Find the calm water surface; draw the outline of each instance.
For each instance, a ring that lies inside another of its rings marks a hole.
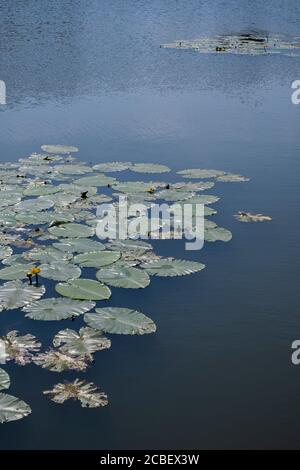
[[[110,405],[102,410],[84,410],[76,402],[58,406],[43,396],[42,391],[65,379],[75,379],[76,373],[55,374],[32,365],[23,368],[9,364],[5,366],[12,378],[11,393],[26,400],[33,408],[33,415],[21,421],[4,425],[0,429],[0,449],[63,448],[67,449],[202,448],[299,448],[300,418],[300,367],[291,366],[290,347],[292,340],[300,338],[299,245],[300,108],[291,104],[291,81],[300,78],[300,59],[278,56],[263,57],[202,55],[192,51],[159,49],[161,43],[208,34],[229,33],[252,29],[300,35],[300,5],[297,0],[201,1],[144,0],[126,2],[93,0],[33,1],[0,1],[0,79],[6,81],[8,105],[0,108],[1,161],[14,160],[39,149],[43,143],[62,143],[80,146],[80,158],[94,163],[113,160],[164,163],[177,170],[187,167],[217,168],[246,174],[252,182],[243,184],[218,184],[212,192],[223,197],[216,205],[217,223],[233,231],[233,242],[206,245],[201,252],[185,252],[182,242],[156,242],[158,253],[202,261],[208,266],[203,272],[185,278],[153,279],[148,289],[133,292],[116,288],[108,305],[131,307],[145,312],[157,323],[158,333],[147,337],[113,337],[111,350],[100,353],[84,377],[98,384],[109,395]],[[58,330],[69,326],[68,321],[52,324],[25,319],[20,311],[1,314],[1,334],[13,329],[36,334],[47,348],[51,338]],[[269,224],[241,224],[232,217],[239,209],[270,214],[274,220]]]

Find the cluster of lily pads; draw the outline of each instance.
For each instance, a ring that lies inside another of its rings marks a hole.
[[[178,49],[187,49],[196,51],[202,53],[221,53],[257,55],[279,54],[291,56],[299,56],[300,41],[300,37],[292,37],[281,34],[271,34],[254,32],[245,32],[245,33],[225,35],[220,35],[209,37],[202,37],[192,40],[179,40],[161,46],[165,48]]]
[[[0,258],[2,265],[0,269],[0,315],[7,311],[19,309],[31,320],[44,321],[74,320],[82,314],[86,326],[78,330],[66,328],[57,332],[48,351],[41,351],[41,343],[31,334],[22,335],[16,330],[0,336],[0,362],[5,363],[11,360],[22,366],[32,362],[38,366],[56,372],[68,370],[83,372],[93,363],[93,353],[110,348],[112,342],[104,334],[148,334],[156,332],[156,326],[152,319],[138,311],[124,307],[109,307],[104,304],[111,296],[111,287],[134,289],[148,287],[152,276],[172,277],[191,274],[202,270],[206,266],[198,262],[162,257],[154,253],[153,246],[148,241],[132,239],[108,239],[100,242],[94,233],[98,221],[96,210],[100,203],[109,202],[117,205],[117,195],[124,194],[130,203],[141,202],[150,208],[155,201],[197,204],[205,204],[205,238],[206,242],[229,241],[232,236],[230,231],[221,227],[208,218],[217,212],[209,206],[220,199],[214,195],[198,194],[212,188],[216,182],[236,182],[249,181],[244,176],[217,170],[205,169],[187,169],[178,172],[178,182],[117,180],[115,175],[122,171],[166,175],[172,170],[165,165],[122,162],[101,163],[93,166],[76,160],[73,154],[79,150],[75,147],[44,145],[41,153],[35,153],[14,163],[0,163]],[[107,404],[107,396],[92,383],[77,379],[72,382],[59,383],[44,393],[57,403],[62,403],[70,398],[79,400],[83,407],[99,407]],[[2,392],[0,396],[0,422],[14,421],[28,415],[31,411],[30,406],[15,397]],[[44,297],[47,291],[42,279],[55,283],[54,287],[58,297]],[[6,390],[10,383],[7,373],[0,368],[0,390]],[[158,238],[162,224],[158,220],[156,228],[150,230],[149,237]],[[86,277],[85,268],[94,268],[94,277]]]

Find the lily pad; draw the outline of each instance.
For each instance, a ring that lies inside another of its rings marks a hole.
[[[226,173],[223,171],[211,169],[186,169],[184,170],[178,171],[177,173],[181,175],[185,178],[197,178],[201,179],[214,178],[224,175]]]
[[[42,145],[41,148],[44,152],[48,153],[61,154],[75,153],[79,151],[79,149],[78,148],[74,146],[60,145],[61,144],[54,145],[50,145],[46,144],[48,145]]]
[[[76,278],[80,277],[81,273],[81,269],[77,266],[71,263],[67,263],[63,261],[55,261],[50,264],[43,264],[39,266],[40,270],[40,275],[47,279],[58,281],[65,281]]]
[[[58,372],[62,372],[66,370],[70,370],[85,371],[88,366],[88,363],[85,357],[79,356],[72,356],[63,351],[51,349],[48,351],[35,356],[33,360],[35,364],[51,371]]]
[[[128,334],[132,335],[136,334],[141,335],[156,332],[156,325],[151,319],[142,313],[132,309],[113,307],[108,307],[106,308],[97,308],[95,313],[86,314],[84,317],[84,321],[91,327],[108,333],[123,334]]]
[[[23,401],[11,395],[0,393],[0,423],[3,423],[11,421],[15,421],[23,418],[27,416],[31,413],[31,409],[29,405]]]
[[[138,163],[140,164],[135,164],[130,167],[130,170],[139,173],[161,173],[170,172],[171,170],[170,168],[164,165],[158,164],[154,164]]]
[[[0,342],[1,358],[4,362],[8,361],[13,360],[19,365],[23,366],[31,362],[35,353],[38,352],[42,344],[36,340],[35,336],[29,334],[23,335],[19,335],[19,331],[14,330],[1,337],[0,338]]]
[[[58,226],[50,227],[49,230],[50,233],[58,237],[73,238],[86,238],[91,237],[95,234],[95,229],[92,227],[80,224],[71,223],[67,223]]]
[[[250,180],[250,179],[241,175],[237,174],[229,173],[224,173],[226,174],[217,177],[217,181],[226,182],[246,182]]]
[[[27,199],[22,201],[18,203],[14,206],[15,210],[19,212],[32,211],[41,211],[46,210],[51,208],[55,205],[54,204],[53,200],[48,198],[45,196],[40,196],[40,197],[32,199]]]
[[[100,350],[109,349],[111,345],[111,341],[107,338],[99,331],[88,327],[84,327],[79,330],[79,333],[73,330],[69,329],[62,330],[58,332],[55,336],[53,340],[53,344],[55,347],[59,347],[61,351],[65,352],[70,355],[81,356],[87,357],[90,361],[93,360],[92,354]],[[1,382],[1,375],[0,380]]]
[[[51,400],[56,403],[61,404],[70,399],[76,400],[80,401],[82,407],[95,408],[105,406],[108,404],[107,396],[104,392],[100,392],[96,386],[92,383],[88,383],[77,379],[73,382],[69,382],[61,383],[56,384],[52,390],[44,391],[43,393],[50,396]]]
[[[101,283],[97,281],[89,279],[77,279],[64,283],[59,283],[55,286],[55,290],[61,295],[74,299],[87,300],[107,300],[111,296],[111,292],[109,288]]]
[[[79,316],[79,315],[87,312],[95,307],[95,302],[89,301],[82,301],[65,298],[48,298],[26,305],[23,309],[23,311],[27,312],[26,316],[34,320],[45,320],[43,321],[62,320]]]
[[[105,250],[105,245],[100,242],[86,238],[76,239],[78,238],[69,238],[66,240],[64,240],[59,243],[53,243],[53,247],[59,250],[70,253],[96,252]]]
[[[204,237],[205,241],[210,242],[221,241],[225,242],[229,242],[232,238],[232,234],[229,230],[222,227],[214,227],[216,228],[211,228],[205,229],[204,233]]]
[[[105,268],[100,269],[96,274],[97,279],[104,283],[114,287],[130,288],[132,289],[143,288],[147,287],[150,283],[150,279],[147,273],[139,269],[132,267],[126,267],[117,263],[113,265]]]
[[[242,222],[260,222],[271,221],[272,219],[272,217],[266,215],[260,214],[255,214],[248,212],[243,212],[241,211],[233,217]]]
[[[28,285],[27,283],[23,283],[19,280],[5,282],[0,288],[0,310],[10,310],[22,307],[27,304],[34,301],[40,299],[44,295],[45,291],[45,286],[40,286]]]
[[[115,262],[121,257],[120,253],[116,251],[99,251],[93,252],[82,253],[74,257],[74,262],[78,264],[82,267],[94,267],[96,268],[113,264]],[[1,275],[1,270],[0,273]]]
[[[140,267],[146,270],[148,274],[157,276],[168,277],[181,276],[191,274],[200,271],[205,268],[205,265],[201,263],[191,261],[174,259],[168,258],[170,259],[164,259],[156,260],[146,263],[141,264]]]
[[[115,178],[100,174],[97,174],[99,175],[88,176],[80,178],[74,181],[75,184],[86,186],[104,187],[111,184],[115,182]]]
[[[16,265],[8,266],[0,270],[0,279],[5,280],[11,280],[26,279],[27,275],[27,272],[34,267],[34,264],[14,264]]]
[[[10,386],[10,378],[7,372],[4,370],[0,368],[0,390],[4,390],[9,388]]]
[[[37,196],[48,195],[56,193],[59,191],[59,188],[50,184],[39,184],[31,183],[22,193],[26,196]]]
[[[0,246],[0,260],[2,260],[11,256],[13,252],[12,248],[8,246]]]
[[[97,164],[93,166],[93,170],[94,170],[106,173],[123,171],[130,169],[132,165],[130,162],[109,162],[107,163],[103,163]]]

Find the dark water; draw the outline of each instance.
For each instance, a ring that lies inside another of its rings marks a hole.
[[[291,342],[300,337],[299,244],[300,108],[291,104],[291,81],[300,78],[300,59],[278,56],[264,57],[203,55],[190,51],[159,49],[161,43],[208,34],[229,33],[249,29],[258,29],[278,33],[299,34],[300,6],[298,0],[224,1],[108,1],[84,0],[63,1],[0,1],[0,79],[6,81],[8,105],[0,108],[1,161],[14,160],[36,150],[44,143],[62,143],[80,146],[80,158],[95,162],[117,160],[164,163],[176,168],[203,166],[239,172],[252,178],[250,184],[218,184],[213,192],[222,195],[215,221],[233,231],[233,242],[206,245],[201,252],[185,252],[183,242],[156,242],[159,253],[203,261],[208,267],[200,273],[179,279],[153,279],[149,288],[134,292],[114,289],[110,305],[138,308],[154,319],[158,327],[158,334],[147,337],[112,337],[112,349],[98,354],[95,366],[89,369],[84,377],[98,384],[109,395],[110,405],[102,410],[83,410],[76,402],[60,406],[48,401],[41,392],[59,381],[79,375],[50,373],[34,366],[21,367],[6,365],[12,380],[11,393],[26,400],[34,409],[31,416],[19,422],[2,425],[0,431],[0,448],[96,448],[100,449],[169,448],[299,448],[300,418],[300,368],[290,362]],[[51,336],[70,323],[50,324],[23,319],[22,312],[1,313],[1,330],[18,329],[23,332],[33,331],[47,346]],[[232,217],[239,209],[270,214],[274,220],[265,224],[241,224]]]

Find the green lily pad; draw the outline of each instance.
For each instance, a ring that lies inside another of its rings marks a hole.
[[[170,168],[164,165],[158,164],[154,164],[138,163],[140,164],[135,164],[130,167],[130,170],[139,173],[161,173],[170,172],[171,170]]]
[[[0,246],[0,260],[4,260],[6,258],[10,257],[12,255],[13,251],[11,247],[7,246]]]
[[[132,289],[143,288],[147,287],[150,283],[150,279],[147,273],[139,269],[132,267],[128,267],[115,263],[114,265],[100,269],[96,274],[97,279],[104,283],[114,287],[130,288]]]
[[[98,251],[92,252],[82,253],[74,257],[74,263],[78,264],[82,267],[94,267],[96,268],[113,264],[115,262],[121,257],[120,253],[115,251]]]
[[[101,251],[105,250],[105,245],[98,241],[85,238],[78,239],[74,238],[69,238],[66,240],[64,240],[59,243],[53,243],[53,247],[59,250],[70,253],[93,252]]]
[[[75,153],[79,151],[79,149],[78,148],[74,146],[60,145],[61,144],[54,145],[50,145],[46,144],[48,145],[42,145],[41,148],[44,152],[48,153],[61,154]]]
[[[39,299],[44,295],[45,291],[45,286],[31,286],[26,283],[22,283],[19,279],[15,281],[10,281],[3,284],[0,288],[0,310],[9,310],[16,309],[22,307],[27,304]]]
[[[0,270],[0,279],[5,280],[11,280],[26,279],[27,275],[27,273],[30,269],[34,267],[34,264],[14,264],[16,265],[8,266]]]
[[[108,333],[121,334],[128,334],[132,335],[136,334],[141,335],[156,332],[156,325],[151,319],[140,312],[128,308],[108,307],[106,308],[97,308],[95,313],[86,314],[84,317],[84,321],[91,327]]]
[[[77,266],[71,263],[67,263],[62,261],[56,261],[49,264],[43,264],[39,266],[40,270],[40,275],[47,279],[58,281],[66,281],[80,277],[81,273],[81,269]]]
[[[15,210],[19,212],[26,211],[41,211],[46,210],[51,208],[55,205],[54,204],[53,200],[48,198],[45,196],[40,196],[40,197],[32,199],[27,199],[22,201],[18,203],[14,206]]]
[[[109,288],[101,283],[97,281],[89,279],[77,279],[64,283],[59,283],[55,286],[55,290],[61,295],[74,299],[87,300],[107,300],[111,296],[111,292]]]
[[[231,240],[232,238],[232,234],[229,230],[222,227],[214,227],[216,228],[211,228],[205,229],[204,233],[204,237],[205,241],[210,242],[220,241],[227,242]]]
[[[4,393],[0,393],[0,423],[3,423],[11,421],[15,421],[23,418],[27,416],[31,413],[31,409],[29,405],[23,401],[13,396]]]
[[[26,316],[34,320],[41,320],[45,321],[62,320],[78,316],[89,311],[95,306],[95,302],[90,301],[86,301],[76,300],[65,298],[48,298],[26,305],[22,310],[26,312]]]
[[[0,390],[4,390],[9,388],[10,386],[10,378],[7,372],[4,370],[0,368]]]
[[[148,274],[157,276],[168,277],[181,276],[191,274],[200,271],[205,268],[205,265],[201,263],[191,261],[174,259],[159,259],[161,260],[156,260],[146,263],[141,264],[140,267],[146,270]]]
[[[87,186],[104,187],[111,184],[115,182],[115,178],[100,174],[97,175],[89,176],[88,176],[80,178],[74,181],[74,184],[77,184],[83,186]]]
[[[184,170],[178,171],[177,173],[181,175],[185,178],[197,178],[201,179],[214,178],[224,175],[226,173],[223,171],[211,169],[186,169]]]
[[[71,223],[67,223],[58,226],[50,227],[49,230],[50,233],[58,237],[73,238],[86,238],[91,237],[95,234],[95,229],[92,227],[80,224]]]
[[[59,188],[50,184],[39,184],[31,183],[22,193],[26,196],[43,196],[53,194],[58,192]]]
[[[132,163],[128,162],[110,162],[106,163],[103,163],[97,164],[93,166],[93,170],[102,172],[106,173],[107,172],[115,172],[124,171],[130,169],[132,165]]]

